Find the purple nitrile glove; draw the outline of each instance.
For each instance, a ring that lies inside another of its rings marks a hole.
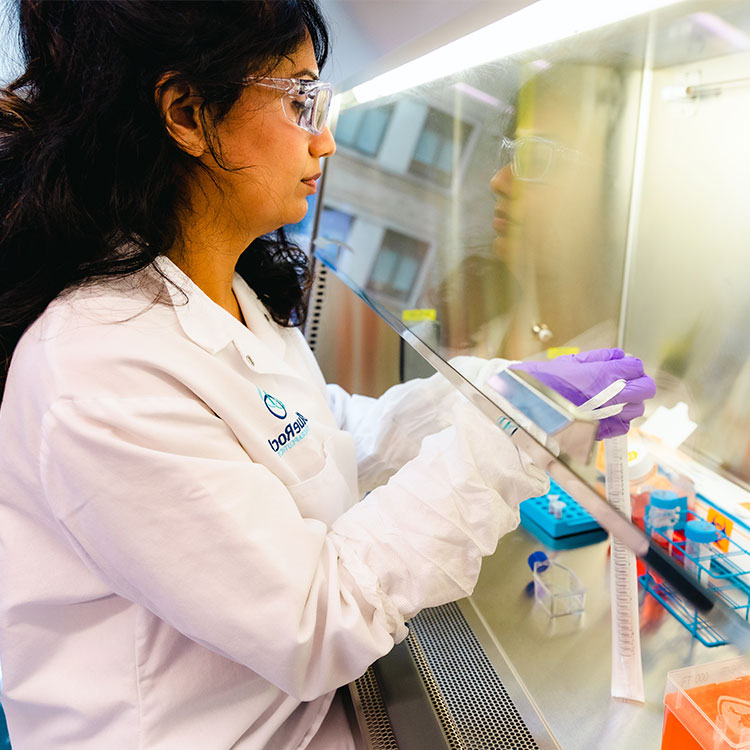
[[[601,419],[597,434],[597,440],[626,434],[631,421],[644,413],[644,400],[655,395],[655,384],[653,379],[645,374],[641,360],[625,354],[620,348],[593,350],[571,355],[564,355],[550,360],[513,363],[508,368],[523,370],[570,401],[577,406],[588,405],[591,409],[591,413]],[[606,400],[596,399],[606,388],[616,394],[608,397],[606,392],[601,396]],[[619,391],[616,381],[624,381]]]

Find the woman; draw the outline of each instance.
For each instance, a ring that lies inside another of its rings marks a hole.
[[[334,694],[407,634],[403,622],[419,610],[467,595],[478,577],[480,561],[518,521],[518,502],[545,490],[545,475],[520,456],[508,439],[436,378],[397,387],[377,401],[348,395],[324,381],[296,326],[303,320],[307,271],[302,253],[287,244],[279,227],[302,219],[323,159],[336,148],[325,121],[330,88],[316,82],[329,47],[326,27],[314,0],[207,3],[116,1],[58,3],[20,0],[26,71],[2,96],[0,294],[0,327],[7,374],[0,416],[1,651],[4,703],[14,748],[89,750],[350,747]]]

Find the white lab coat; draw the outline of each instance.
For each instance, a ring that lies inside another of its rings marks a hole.
[[[133,277],[61,295],[26,333],[15,352],[0,413],[0,571],[0,659],[3,669],[3,696],[14,750],[203,750],[305,748],[322,722],[335,688],[356,678],[406,634],[404,620],[423,608],[461,597],[473,590],[482,556],[492,552],[500,535],[518,524],[518,501],[544,491],[545,477],[524,461],[503,434],[477,413],[476,441],[448,424],[447,406],[459,397],[436,378],[397,387],[379,400],[351,396],[325,382],[299,331],[275,326],[250,288],[237,276],[234,285],[247,328],[214,303],[166,258],[157,265],[174,286],[150,268]],[[496,462],[476,458],[489,444]]]

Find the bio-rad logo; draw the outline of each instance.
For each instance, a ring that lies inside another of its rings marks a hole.
[[[309,434],[309,425],[308,421],[304,416],[297,412],[294,419],[287,423],[283,431],[273,438],[268,440],[269,445],[275,453],[280,456],[302,440]]]
[[[287,452],[290,448],[297,444],[309,434],[309,428],[308,419],[296,411],[294,418],[289,421],[279,433],[267,441],[269,445],[276,454],[280,456]],[[273,416],[279,419],[284,419],[288,416],[285,403],[259,389],[257,389],[266,407]]]
[[[284,403],[273,396],[258,389],[259,393],[261,396],[268,411],[274,416],[280,419],[285,419],[287,415],[287,411]]]

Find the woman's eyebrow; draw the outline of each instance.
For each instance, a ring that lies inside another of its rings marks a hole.
[[[294,73],[289,77],[296,78],[300,78],[304,76],[307,76],[315,80],[319,80],[319,74],[308,69],[304,69]]]

